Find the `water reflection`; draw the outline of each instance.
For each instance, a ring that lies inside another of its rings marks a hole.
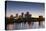
[[[45,22],[44,21],[40,23],[40,27],[39,24],[39,22],[29,22],[23,23],[25,22],[20,23],[16,23],[10,24],[7,25],[7,30],[15,30],[26,29],[33,29],[40,28],[44,28],[45,26],[44,27]]]

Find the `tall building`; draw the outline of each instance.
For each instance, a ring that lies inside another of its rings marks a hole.
[[[15,17],[17,20],[18,18],[18,12]]]
[[[25,18],[31,18],[31,13],[30,15],[28,11],[25,15]]]
[[[39,16],[39,21],[43,21],[43,16]]]
[[[13,16],[13,15],[11,15],[10,17],[12,20]]]
[[[16,14],[16,17],[18,17],[18,14]]]
[[[22,11],[21,15],[22,19],[24,17],[24,13]]]
[[[39,16],[39,18],[43,18],[43,16]]]
[[[14,18],[12,14],[9,19],[9,23],[13,23]]]

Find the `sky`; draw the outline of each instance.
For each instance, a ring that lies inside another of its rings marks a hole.
[[[32,2],[24,2],[12,1],[7,1],[7,5],[6,16],[9,17],[10,15],[14,15],[15,16],[17,12],[19,16],[20,15],[21,15],[22,12],[24,12],[24,14],[28,11],[32,16],[33,17],[37,17],[41,15],[44,17],[45,17],[45,10],[44,3],[40,3]]]

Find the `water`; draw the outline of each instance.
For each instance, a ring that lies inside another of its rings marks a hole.
[[[38,26],[39,22],[31,22],[31,24],[28,24],[28,22],[24,23],[25,22],[20,23],[8,24],[7,27],[8,30],[17,30],[28,29],[33,29],[44,28],[45,26],[45,22],[44,21],[40,23],[42,24],[39,26],[39,24]]]

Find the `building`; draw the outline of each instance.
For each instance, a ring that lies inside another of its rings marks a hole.
[[[16,19],[20,18],[18,16],[18,12],[15,17],[15,19]]]
[[[24,17],[24,13],[22,11],[21,16],[23,19]]]
[[[26,19],[31,18],[31,13],[30,15],[28,11],[25,15],[25,18],[28,18]]]

